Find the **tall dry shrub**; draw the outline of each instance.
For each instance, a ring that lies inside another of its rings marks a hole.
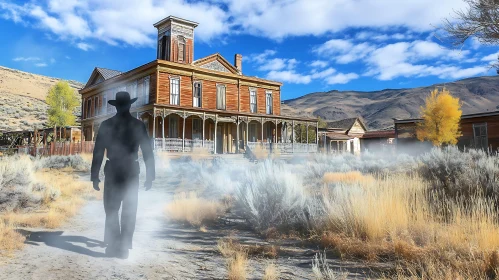
[[[268,160],[258,164],[246,172],[240,183],[236,191],[237,201],[242,210],[243,214],[255,228],[262,231],[272,227],[277,227],[283,229],[301,228],[307,225],[307,196],[303,187],[302,178],[289,171],[284,164]]]
[[[462,152],[456,147],[451,146],[442,148],[435,148],[420,157],[421,165],[419,169],[421,176],[433,184],[436,189],[441,189],[448,195],[456,197],[462,195],[469,196],[476,193],[477,191],[489,197],[499,198],[499,157],[495,155],[489,155],[481,150],[469,150]]]

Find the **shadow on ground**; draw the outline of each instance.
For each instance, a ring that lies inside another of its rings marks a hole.
[[[93,239],[88,238],[83,236],[67,236],[63,235],[64,231],[30,231],[21,229],[17,230],[26,237],[25,245],[27,244],[35,246],[39,246],[40,243],[43,243],[48,246],[53,247],[72,252],[97,258],[105,258],[106,256],[104,253],[91,250],[88,248],[94,248],[98,247],[102,248],[106,245],[101,241]]]

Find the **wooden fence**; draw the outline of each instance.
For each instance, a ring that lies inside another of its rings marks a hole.
[[[34,145],[26,146],[19,146],[16,151],[20,154],[28,154],[34,156],[41,156],[64,155],[72,155],[84,153],[92,153],[94,148],[94,141],[86,141],[81,143],[71,142],[59,142],[55,143],[53,142],[45,146],[36,146],[36,150]]]

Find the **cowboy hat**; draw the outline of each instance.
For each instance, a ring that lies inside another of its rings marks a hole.
[[[135,98],[131,99],[129,93],[125,91],[121,91],[116,93],[116,99],[114,100],[110,100],[107,102],[111,105],[116,106],[123,106],[130,105],[135,102],[138,98]]]

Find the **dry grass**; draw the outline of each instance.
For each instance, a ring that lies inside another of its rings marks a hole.
[[[280,272],[278,269],[278,268],[274,262],[270,262],[266,267],[264,273],[263,280],[278,280],[280,276]]]
[[[247,279],[248,261],[247,254],[240,244],[229,238],[230,239],[222,239],[218,241],[218,249],[222,255],[226,258],[228,274],[228,280],[242,280]]]
[[[14,227],[10,224],[0,221],[0,256],[10,256],[13,251],[21,249],[24,245],[25,237],[16,231]]]
[[[83,153],[79,154],[85,162],[86,162],[90,164],[92,163],[93,154],[91,153]]]
[[[195,192],[186,193],[182,192],[175,195],[173,201],[166,205],[165,210],[166,217],[176,221],[187,222],[194,226],[199,226],[205,223],[214,221],[224,212],[224,208],[222,204],[216,201],[212,201],[197,197]]]
[[[0,216],[0,220],[18,227],[37,227],[56,228],[60,226],[68,219],[76,214],[79,209],[84,203],[86,199],[102,199],[102,192],[98,192],[94,191],[90,182],[76,181],[72,175],[61,171],[43,171],[35,173],[35,177],[37,181],[48,187],[39,193],[43,202],[40,209],[36,211],[26,212],[28,213],[18,211],[5,213]],[[57,197],[54,199],[52,193],[58,193]],[[35,190],[33,194],[38,194]]]
[[[349,184],[356,183],[371,183],[375,181],[374,177],[370,175],[363,175],[361,172],[357,171],[353,171],[351,172],[343,172],[345,173],[337,172],[328,172],[324,174],[323,178],[323,182],[326,183],[345,183]]]
[[[258,145],[252,150],[253,154],[257,160],[260,160],[267,159],[269,155],[268,151],[263,148],[262,146]]]
[[[322,195],[329,213],[323,229],[322,244],[337,249],[344,257],[363,258],[371,261],[382,260],[397,260],[405,268],[399,277],[405,276],[424,275],[430,279],[465,279],[471,275],[490,275],[497,276],[496,272],[499,267],[499,257],[495,258],[499,249],[499,225],[497,221],[498,213],[492,202],[477,195],[471,198],[456,201],[427,192],[429,187],[417,177],[384,177],[374,183],[362,182],[357,190],[345,188],[341,191],[334,192],[325,187]]]
[[[212,157],[212,155],[210,151],[206,148],[201,147],[197,148],[193,148],[191,158],[194,160],[202,160],[207,159]]]

